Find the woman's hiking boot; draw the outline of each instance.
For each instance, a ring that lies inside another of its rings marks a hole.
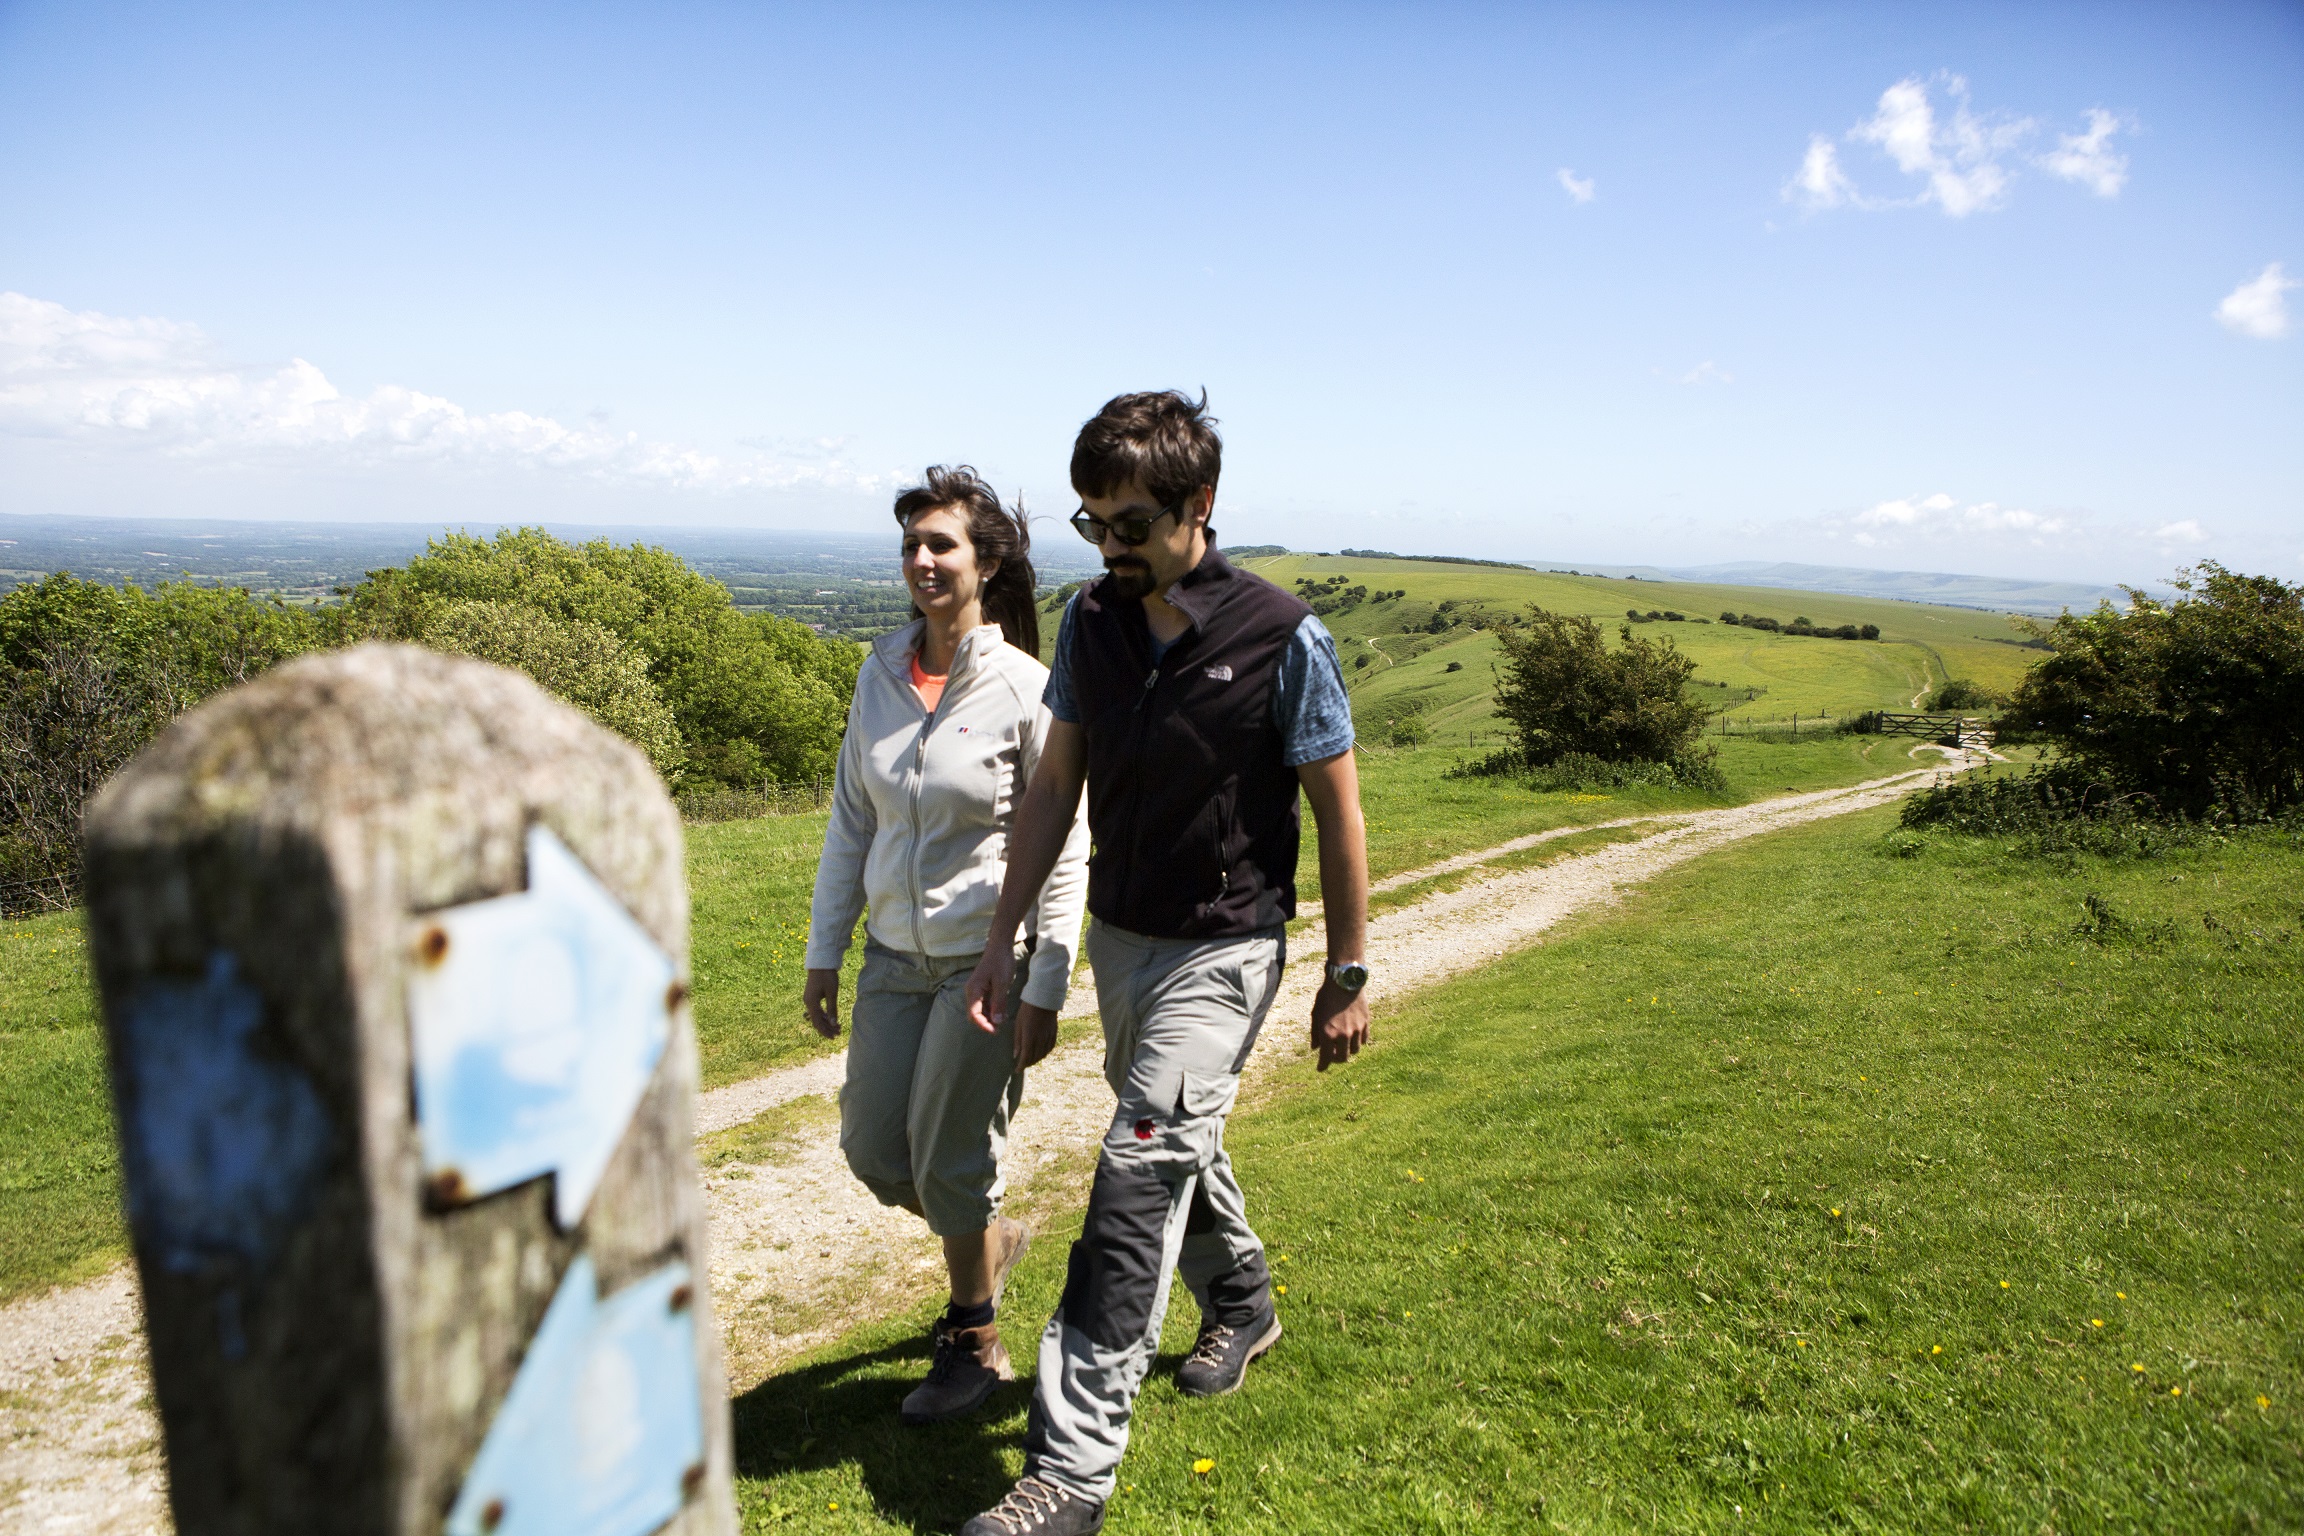
[[[925,1380],[904,1399],[900,1412],[905,1425],[925,1426],[977,1410],[1000,1384],[1015,1378],[995,1320],[973,1327],[958,1326],[948,1317],[939,1317],[933,1332],[933,1358]]]
[[[1025,1475],[998,1504],[961,1526],[960,1536],[1092,1536],[1103,1529],[1105,1506],[1035,1476]]]
[[[1250,1362],[1271,1348],[1283,1334],[1275,1312],[1267,1310],[1250,1322],[1236,1328],[1204,1318],[1196,1346],[1178,1371],[1177,1383],[1180,1393],[1193,1397],[1213,1397],[1238,1390]]]

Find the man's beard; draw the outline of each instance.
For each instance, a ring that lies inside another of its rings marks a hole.
[[[1140,600],[1152,594],[1157,585],[1149,564],[1136,557],[1122,557],[1105,562],[1113,596],[1119,598]]]

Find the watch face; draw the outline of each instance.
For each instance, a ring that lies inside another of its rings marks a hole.
[[[1338,985],[1348,991],[1357,992],[1365,987],[1369,973],[1365,964],[1349,963],[1333,967],[1331,975]]]

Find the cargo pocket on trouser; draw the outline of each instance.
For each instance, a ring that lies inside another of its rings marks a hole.
[[[1187,1070],[1183,1075],[1178,1107],[1180,1118],[1191,1120],[1228,1115],[1237,1092],[1239,1077],[1229,1072],[1210,1073]]]

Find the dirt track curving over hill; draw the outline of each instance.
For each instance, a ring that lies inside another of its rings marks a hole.
[[[702,1095],[698,1131],[707,1135],[773,1115],[788,1125],[756,1162],[730,1162],[707,1171],[714,1306],[727,1331],[730,1387],[738,1391],[850,1327],[931,1294],[942,1284],[938,1248],[913,1216],[879,1207],[844,1169],[824,1097],[837,1092],[844,1059],[834,1055]],[[132,1272],[127,1269],[0,1310],[0,1533],[146,1533],[169,1529]],[[1658,831],[1541,866],[1481,873],[1483,864],[1592,827],[1539,834],[1389,878],[1386,890],[1459,874],[1460,883],[1371,919],[1368,957],[1378,1008],[1535,941],[1565,918],[1617,902],[1628,888],[1710,850],[1762,833],[1892,802],[1943,770],[1932,766],[1842,789],[1792,795],[1740,807],[1620,820],[1605,827],[1657,826]],[[1009,1148],[1010,1205],[1040,1226],[1079,1205],[1110,1108],[1098,1039],[1080,1031],[1031,1074]],[[1308,1051],[1306,1022],[1322,959],[1311,932],[1291,963],[1249,1076]],[[1092,1000],[1076,992],[1068,1018],[1092,1014]]]

